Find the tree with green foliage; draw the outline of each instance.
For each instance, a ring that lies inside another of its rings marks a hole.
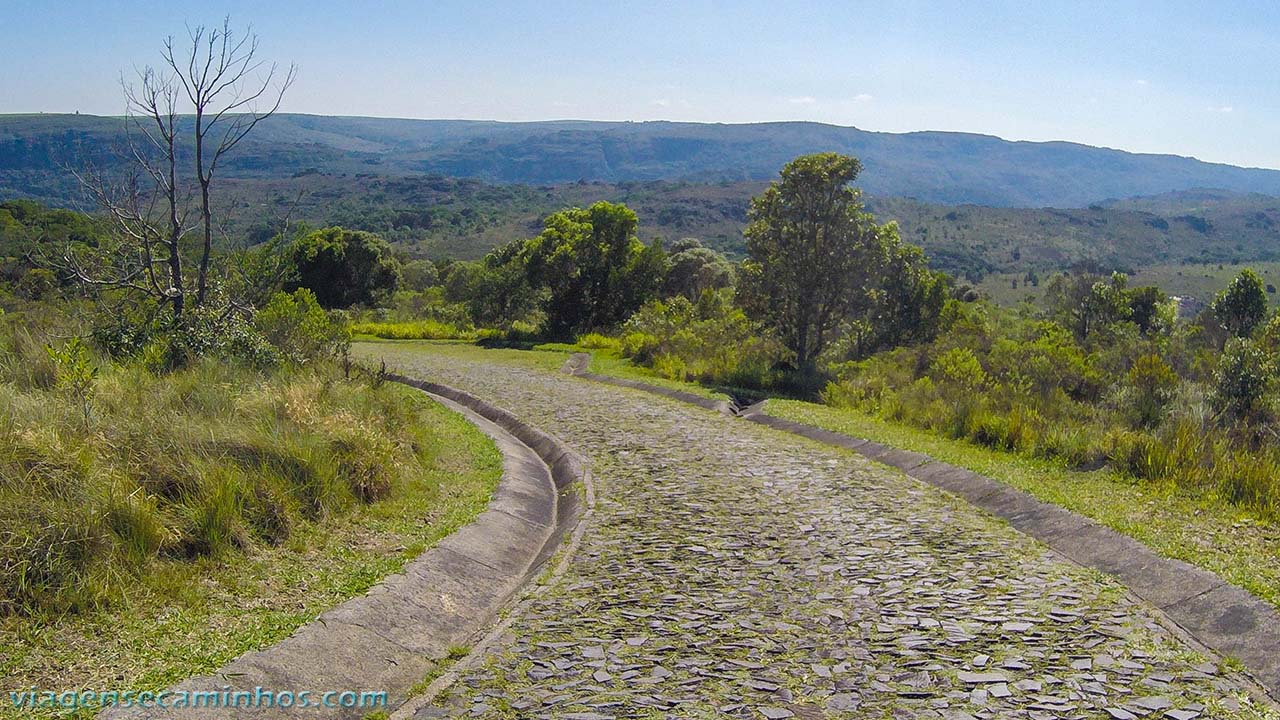
[[[1133,390],[1132,406],[1130,410],[1136,426],[1143,428],[1156,427],[1165,417],[1167,408],[1174,398],[1181,380],[1171,367],[1157,354],[1145,354],[1135,360],[1127,375],[1128,384]]]
[[[1273,358],[1261,347],[1247,339],[1237,337],[1229,339],[1223,350],[1215,377],[1215,385],[1213,397],[1214,406],[1220,413],[1219,418],[1229,424],[1238,422],[1248,426],[1258,426],[1272,419],[1274,415],[1273,395],[1276,382],[1276,370]]]
[[[420,292],[440,284],[440,273],[435,263],[424,259],[414,259],[402,264],[401,270],[402,288],[416,292]]]
[[[591,330],[614,327],[622,322],[660,289],[667,271],[667,259],[660,243],[645,245],[636,236],[638,221],[635,213],[624,205],[601,201],[586,209],[572,208],[554,213],[545,220],[542,233],[524,243],[512,261],[523,264],[529,285],[547,291],[541,306],[546,315],[545,331],[552,337],[567,339]]]
[[[481,326],[508,329],[517,321],[531,321],[546,293],[530,283],[521,254],[524,248],[524,241],[514,241],[491,251],[480,263],[458,263],[449,274],[445,297],[465,304],[473,322]]]
[[[372,233],[348,230],[340,227],[329,227],[310,233],[297,241],[290,251],[297,274],[287,286],[290,291],[302,288],[309,288],[324,308],[345,308],[355,305],[375,305],[387,300],[399,284],[399,263],[395,260],[390,245]]]
[[[902,242],[898,236],[896,223],[884,226],[882,235],[885,247],[885,261],[880,274],[880,285],[873,294],[873,304],[865,324],[869,333],[858,338],[856,357],[864,357],[881,349],[931,340],[937,333],[943,307],[950,293],[950,281],[945,274],[929,270],[923,251],[918,247]]]
[[[877,226],[872,216],[864,210],[860,193],[850,186],[862,169],[858,159],[831,152],[798,157],[781,169],[780,178],[751,203],[745,235],[750,259],[743,263],[741,281],[744,304],[751,314],[773,328],[793,355],[798,368],[813,369],[820,355],[854,320],[871,316],[896,230],[893,226]]]
[[[1098,333],[1120,322],[1131,320],[1132,314],[1127,286],[1127,275],[1114,271],[1109,278],[1086,272],[1071,274],[1064,273],[1053,277],[1045,295],[1051,315],[1071,331],[1079,342],[1085,343]]]
[[[1250,268],[1245,268],[1215,299],[1211,306],[1211,311],[1225,329],[1234,337],[1247,337],[1266,318],[1268,303],[1262,278]]]
[[[1128,290],[1128,301],[1131,321],[1137,325],[1140,332],[1145,335],[1170,329],[1176,316],[1176,309],[1172,304],[1168,295],[1155,286],[1146,286]]]
[[[669,268],[663,290],[665,297],[680,295],[692,301],[698,300],[705,291],[714,291],[733,285],[734,271],[733,264],[719,252],[703,246],[697,239],[685,238],[674,244],[669,255]]]

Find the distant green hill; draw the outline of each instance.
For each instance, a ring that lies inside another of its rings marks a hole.
[[[415,255],[474,258],[501,243],[537,233],[542,217],[558,209],[603,199],[624,202],[638,210],[645,239],[694,236],[732,255],[741,254],[747,206],[786,160],[802,152],[831,148],[860,155],[867,167],[859,182],[878,218],[898,220],[906,240],[924,246],[935,266],[976,280],[984,275],[1058,269],[1083,261],[1129,270],[1160,263],[1257,261],[1280,259],[1280,199],[1264,193],[1280,191],[1280,172],[1232,168],[1165,156],[1138,155],[1060,143],[1011,143],[991,137],[938,133],[884,134],[810,123],[735,125],[649,123],[417,121],[287,115],[270,119],[229,160],[216,198],[231,219],[228,229],[239,238],[264,239],[279,229],[282,218],[376,230]],[[55,205],[72,204],[79,195],[69,169],[116,163],[122,120],[80,115],[0,115],[0,200],[27,196]],[[1066,209],[1009,207],[1022,204],[1083,205],[1094,198],[1098,203]],[[1128,195],[1164,189],[1168,193],[1135,198]]]
[[[785,162],[802,153],[831,150],[857,155],[865,164],[864,187],[869,194],[916,198],[922,202],[1017,207],[1079,207],[1103,200],[1202,188],[1280,195],[1280,171],[1238,168],[1174,156],[1136,154],[1063,142],[1012,142],[985,135],[940,132],[882,133],[815,123],[706,124],[661,122],[632,123],[569,121],[518,123],[280,115],[264,123],[224,166],[229,177],[282,178],[308,171],[354,175],[360,173],[394,176],[429,174],[480,179],[496,183],[543,184],[664,180],[708,182],[762,180],[773,177]],[[0,195],[22,194],[56,202],[69,199],[72,189],[59,165],[109,162],[123,126],[119,119],[80,115],[0,115]]]

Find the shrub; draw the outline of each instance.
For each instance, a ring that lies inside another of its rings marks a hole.
[[[745,387],[762,387],[769,383],[772,368],[787,355],[781,344],[748,319],[742,310],[733,305],[731,291],[706,292],[696,305],[682,296],[646,304],[625,324],[619,344],[619,352],[640,364],[651,366],[662,375],[677,379],[690,378],[701,381]]]
[[[343,326],[335,322],[320,306],[311,290],[302,288],[291,294],[282,292],[276,293],[265,306],[254,315],[253,325],[287,362],[302,364],[312,360],[343,355],[349,346],[349,334]]]
[[[1180,380],[1172,368],[1157,355],[1149,354],[1137,358],[1127,375],[1128,384],[1134,391],[1131,406],[1132,424],[1141,427],[1155,427],[1164,417],[1168,406],[1175,396]]]
[[[616,350],[620,349],[621,345],[620,340],[597,333],[589,333],[579,337],[576,342],[577,346],[587,349],[607,349]]]
[[[966,392],[976,391],[988,383],[988,376],[971,349],[965,348],[954,348],[939,355],[934,361],[931,368],[933,375],[941,382],[951,384]]]
[[[94,385],[98,370],[94,364],[87,347],[79,338],[74,338],[61,348],[47,347],[47,353],[54,362],[56,369],[56,387],[68,395],[80,406],[84,421],[88,422],[92,404]]]
[[[1108,462],[1114,469],[1140,479],[1160,479],[1167,476],[1163,450],[1156,438],[1144,432],[1119,430],[1109,433],[1104,440],[1104,447]]]
[[[1259,347],[1246,339],[1234,338],[1227,343],[1222,353],[1215,378],[1214,405],[1225,424],[1239,423],[1244,426],[1260,426],[1274,417],[1270,393],[1275,378],[1272,358]]]
[[[1055,323],[1043,322],[1031,325],[1025,337],[1001,337],[992,343],[988,359],[992,374],[1008,385],[1025,384],[1028,389],[1044,398],[1049,396],[1057,389],[1061,389],[1074,399],[1088,399],[1096,397],[1104,383],[1093,365],[1093,358],[1077,345],[1068,331]]]
[[[160,374],[182,369],[204,358],[219,359],[262,369],[273,367],[281,361],[280,353],[239,313],[218,312],[210,308],[196,308],[186,311],[176,322],[170,320],[153,305],[144,304],[127,311],[100,318],[92,330],[93,342],[111,358],[117,360],[139,359],[151,372]]]

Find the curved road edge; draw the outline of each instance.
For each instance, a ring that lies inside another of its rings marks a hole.
[[[411,702],[410,690],[439,668],[452,649],[481,639],[511,601],[542,569],[566,536],[588,516],[594,504],[594,493],[584,461],[555,438],[520,421],[515,415],[462,391],[444,385],[388,374],[385,379],[414,387],[463,415],[496,443],[504,459],[501,479],[488,506],[475,518],[405,565],[402,571],[382,579],[365,594],[342,603],[268,648],[243,654],[214,673],[185,680],[171,687],[170,691],[216,693],[254,692],[259,688],[276,692],[309,690],[315,695],[327,690],[387,691],[387,711]],[[224,707],[165,709],[113,708],[100,713],[100,718],[224,718],[229,711]],[[362,718],[374,708],[272,707],[253,707],[242,712],[263,718],[293,717]]]

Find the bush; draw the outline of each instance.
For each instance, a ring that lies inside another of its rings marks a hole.
[[[253,325],[287,362],[302,364],[312,360],[334,357],[344,355],[350,343],[349,333],[343,326],[333,320],[319,305],[314,294],[308,289],[304,288],[291,293],[276,293],[264,307],[255,314]]]
[[[1214,405],[1224,425],[1260,426],[1272,420],[1275,416],[1271,394],[1275,371],[1272,358],[1255,344],[1245,339],[1233,338],[1227,344],[1223,351],[1215,378]]]
[[[674,379],[689,379],[725,385],[758,388],[769,385],[773,368],[787,355],[782,345],[749,320],[741,310],[733,305],[731,291],[706,292],[696,305],[682,296],[645,304],[624,326],[619,346],[620,354],[650,367],[662,375]]]
[[[182,369],[205,358],[222,360],[261,369],[274,367],[282,361],[281,353],[240,314],[233,312],[218,312],[210,308],[188,309],[177,321],[169,320],[163,309],[146,302],[127,311],[100,318],[92,329],[94,344],[110,358],[120,361],[138,360],[153,373],[160,374]]]
[[[934,361],[931,368],[933,375],[939,382],[951,384],[966,392],[977,391],[988,383],[987,374],[972,351],[966,348],[954,348],[939,355]]]
[[[188,367],[205,358],[231,361],[261,369],[273,367],[281,361],[280,353],[239,314],[223,315],[206,308],[185,312],[176,328],[162,331],[152,336],[142,352],[142,360],[145,366],[154,373],[165,373]]]
[[[603,349],[616,350],[620,349],[621,345],[620,340],[597,333],[591,333],[581,336],[577,339],[576,344],[585,349]]]
[[[1165,416],[1167,407],[1173,399],[1181,382],[1170,366],[1157,355],[1149,354],[1138,357],[1127,375],[1128,384],[1133,391],[1131,410],[1132,424],[1138,427],[1149,428],[1159,424]]]

